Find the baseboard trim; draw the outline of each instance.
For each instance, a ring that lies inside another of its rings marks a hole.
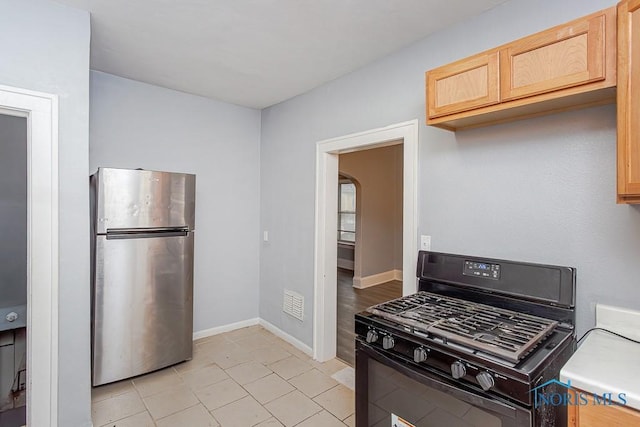
[[[354,270],[354,261],[350,260],[347,260],[339,258],[337,260],[337,267],[349,270]]]
[[[402,270],[398,270],[396,269],[364,277],[354,277],[353,282],[353,286],[358,289],[362,289],[374,286],[391,281],[395,280],[402,281],[402,277],[403,273]]]
[[[193,340],[204,338],[231,331],[242,328],[259,324],[261,319],[257,318],[253,318],[225,325],[199,331],[193,333]]]
[[[277,327],[264,319],[260,318],[258,323],[270,332],[286,341],[309,356],[313,356],[313,351],[311,347]]]
[[[258,318],[253,318],[242,321],[199,331],[193,333],[193,340],[196,340],[212,336],[246,327],[257,325],[260,325],[270,332],[292,345],[306,354],[312,357],[313,353],[312,348],[264,319]]]

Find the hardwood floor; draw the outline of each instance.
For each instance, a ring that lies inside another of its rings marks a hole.
[[[402,296],[402,282],[398,281],[392,281],[365,289],[357,289],[353,288],[353,272],[345,269],[338,268],[337,275],[337,357],[352,366],[355,366],[355,350],[354,315],[370,306]]]

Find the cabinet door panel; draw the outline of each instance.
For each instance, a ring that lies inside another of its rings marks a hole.
[[[575,418],[575,424],[569,424],[570,426],[581,427],[594,427],[609,426],[613,427],[620,426],[635,426],[640,425],[640,412],[628,407],[622,405],[595,403],[591,393],[582,392],[583,395],[592,396],[588,398],[588,404],[574,406],[575,410],[577,414]]]
[[[427,101],[429,118],[437,117],[457,112],[469,110],[483,106],[495,104],[499,102],[498,52],[473,56],[464,60],[432,70],[427,73]]]
[[[619,42],[618,75],[618,202],[640,202],[640,104],[638,100],[640,96],[640,0],[621,2],[618,11]]]
[[[525,97],[605,79],[605,15],[601,14],[590,19],[571,24],[540,33],[520,40],[501,50],[501,97],[503,101]]]

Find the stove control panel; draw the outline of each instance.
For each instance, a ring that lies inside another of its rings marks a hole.
[[[495,383],[492,375],[487,371],[482,371],[476,375],[476,379],[478,383],[482,388],[485,391],[487,391],[493,387]]]
[[[493,375],[486,371],[483,371],[476,375],[476,380],[480,386],[485,391],[489,390],[489,389],[495,385],[495,381],[493,381]]]
[[[415,363],[421,363],[427,360],[428,356],[428,352],[425,348],[421,347],[419,347],[414,349],[413,354],[413,359]]]
[[[500,279],[500,265],[498,264],[473,261],[465,260],[463,270],[463,275],[472,276],[489,279],[496,280]]]
[[[456,361],[451,365],[451,369],[452,377],[455,379],[459,379],[465,376],[466,374],[466,368],[464,364],[460,361]]]
[[[390,335],[385,335],[383,338],[383,348],[386,350],[392,349],[395,345],[395,341],[393,337]]]
[[[356,339],[373,350],[396,360],[401,360],[413,369],[422,370],[428,375],[435,373],[481,388],[492,394],[505,396],[527,404],[531,404],[531,383],[508,376],[502,374],[493,367],[461,358],[459,354],[453,354],[452,350],[443,348],[441,343],[435,342],[425,343],[426,338],[412,337],[407,336],[401,332],[397,333],[390,331],[383,326],[367,324],[363,320],[356,318]],[[508,372],[508,368],[503,368]]]

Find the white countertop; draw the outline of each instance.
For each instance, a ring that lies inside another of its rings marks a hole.
[[[571,381],[571,386],[587,392],[600,394],[611,393],[612,399],[622,403],[618,397],[619,393],[625,393],[627,407],[640,410],[640,344],[632,342],[600,330],[595,330],[590,333],[560,372],[560,381],[564,382]],[[613,307],[603,306],[597,306],[597,327],[604,327],[635,339],[640,329],[640,313],[625,309],[619,310]],[[622,316],[625,321],[624,327],[618,328],[612,327]]]

